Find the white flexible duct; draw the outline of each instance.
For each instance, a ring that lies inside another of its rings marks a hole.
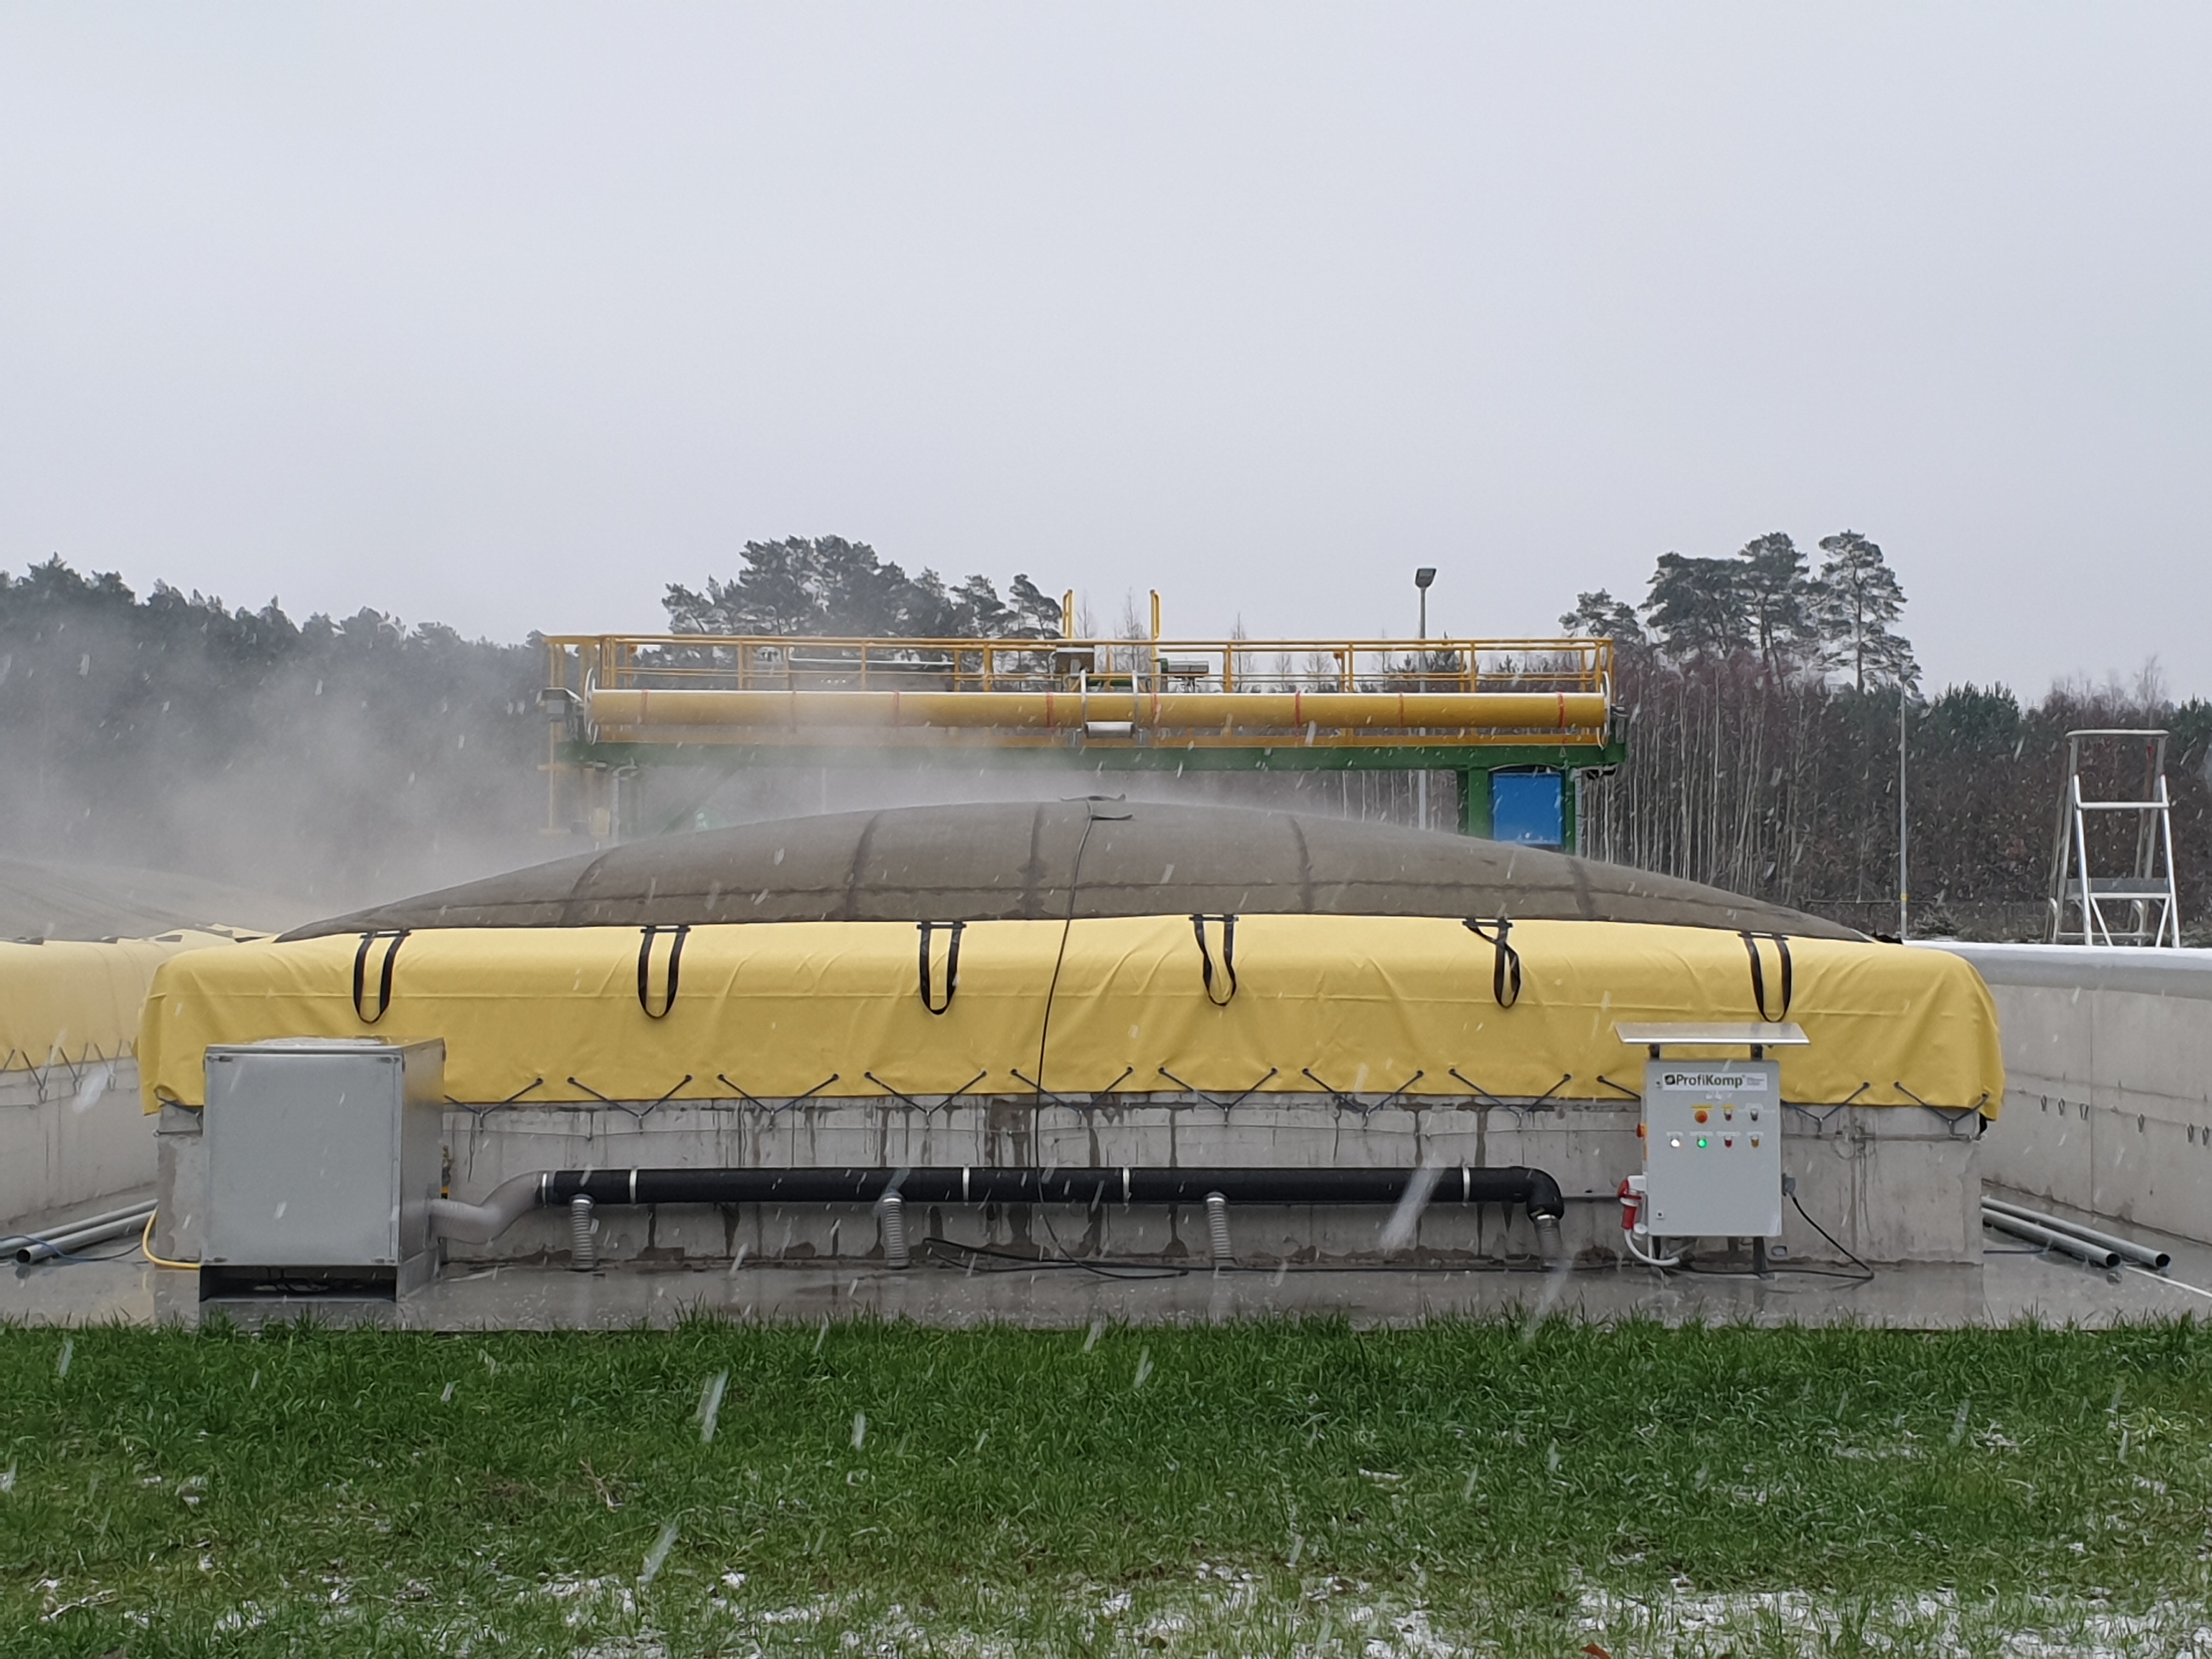
[[[540,1171],[514,1176],[493,1190],[480,1206],[447,1199],[432,1199],[428,1206],[428,1223],[430,1234],[468,1243],[488,1243],[501,1236],[518,1218],[539,1204],[541,1187],[547,1177]]]

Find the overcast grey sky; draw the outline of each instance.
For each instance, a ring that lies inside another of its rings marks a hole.
[[[1935,683],[2131,671],[2155,652],[2177,691],[2212,695],[2206,497],[2212,477],[2212,7],[2188,6],[805,5],[6,6],[0,9],[0,563],[47,556],[307,611],[370,605],[495,635],[659,626],[661,584],[731,570],[744,538],[841,532],[908,565],[1085,588],[1102,616],[1158,586],[1171,631],[1413,631],[1412,566],[1440,566],[1432,617],[1458,632],[1547,630],[1582,587],[1640,593],[1658,553],[1723,554],[1773,528],[1810,544],[1847,526],[1884,544],[1911,595],[1905,626]]]

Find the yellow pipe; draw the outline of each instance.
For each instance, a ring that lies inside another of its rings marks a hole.
[[[592,693],[589,714],[601,726],[642,727],[823,726],[981,728],[1074,731],[1093,724],[1128,724],[1133,728],[1195,731],[1407,730],[1585,730],[1602,727],[1608,719],[1606,698],[1595,692],[1281,692],[1245,693],[1102,690],[1051,692],[861,691],[599,689]]]

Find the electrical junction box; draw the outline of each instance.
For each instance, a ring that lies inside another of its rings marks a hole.
[[[208,1213],[200,1279],[202,1296],[361,1292],[394,1297],[429,1279],[435,1261],[428,1226],[428,1203],[439,1195],[442,1173],[442,1042],[398,1045],[374,1039],[281,1039],[246,1045],[209,1048],[203,1135],[208,1165]]]
[[[1644,1090],[1645,1220],[1650,1235],[1674,1237],[1776,1237],[1782,1232],[1782,1112],[1778,1060],[1714,1060],[1654,1059],[1647,1063]]]

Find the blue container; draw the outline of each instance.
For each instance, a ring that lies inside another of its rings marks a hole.
[[[1490,774],[1492,838],[1498,841],[1557,848],[1564,844],[1564,775],[1558,769],[1496,770]]]

